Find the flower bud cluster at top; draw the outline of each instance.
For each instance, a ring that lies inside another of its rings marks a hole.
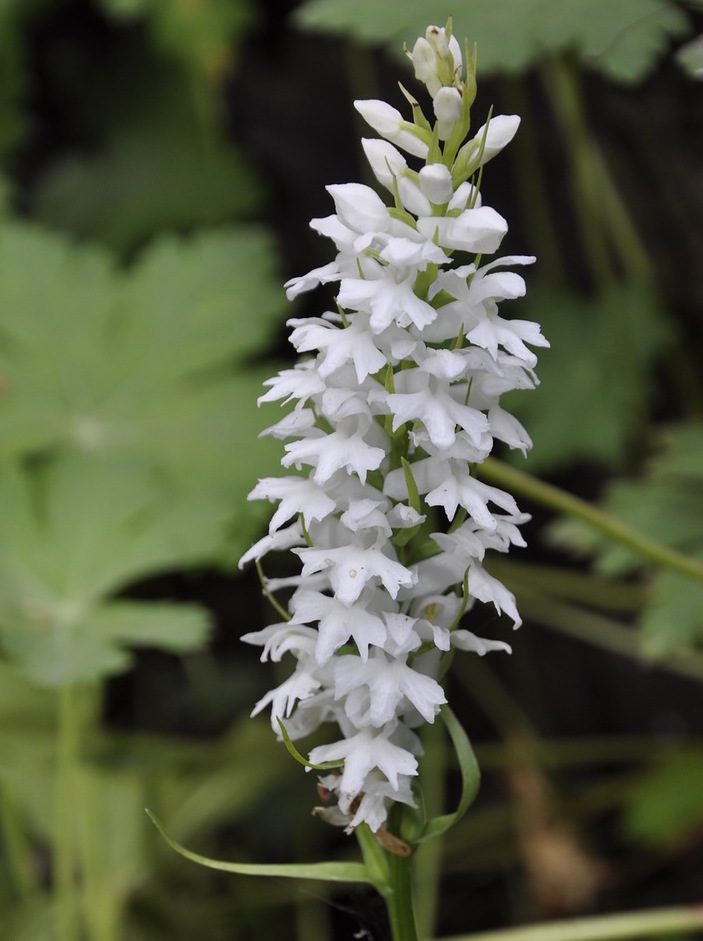
[[[448,28],[430,27],[408,55],[432,98],[435,120],[432,125],[411,95],[412,122],[385,101],[355,101],[357,110],[380,137],[361,141],[372,172],[390,196],[390,206],[371,188],[355,183],[328,186],[336,211],[310,225],[336,245],[336,260],[286,284],[289,299],[322,284],[337,283],[336,309],[311,318],[290,320],[292,344],[305,358],[268,381],[261,400],[295,404],[267,433],[287,442],[282,464],[296,473],[261,480],[249,496],[278,503],[267,534],[241,559],[241,565],[274,550],[290,550],[300,558],[299,575],[264,581],[268,594],[293,589],[283,621],[242,638],[263,648],[262,661],[293,657],[293,674],[256,704],[253,715],[270,706],[272,727],[280,736],[279,719],[293,741],[330,722],[338,728],[338,741],[311,749],[309,761],[332,769],[320,779],[320,794],[334,802],[316,810],[326,819],[351,829],[364,822],[378,832],[394,802],[415,806],[412,785],[421,751],[418,727],[435,719],[446,698],[439,682],[441,659],[453,648],[476,653],[511,649],[503,641],[482,639],[458,624],[477,602],[491,603],[520,626],[513,595],[483,568],[485,552],[524,544],[518,526],[526,520],[511,495],[477,480],[471,469],[491,452],[495,439],[524,452],[532,445],[525,429],[498,404],[503,391],[534,388],[536,357],[527,346],[548,346],[536,323],[499,317],[498,302],[525,294],[523,277],[506,268],[535,261],[529,256],[503,257],[482,265],[480,257],[497,251],[508,226],[502,216],[480,201],[481,168],[513,138],[520,120],[515,116],[494,117],[467,140],[475,91],[475,61],[468,56],[465,78],[461,49]]]

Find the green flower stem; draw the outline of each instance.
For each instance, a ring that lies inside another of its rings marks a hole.
[[[404,857],[388,853],[390,890],[385,897],[387,910],[391,927],[391,936],[394,941],[418,941],[412,897],[412,880],[411,865],[412,857]]]
[[[412,897],[411,864],[412,856],[403,857],[389,852],[382,848],[367,825],[362,823],[355,831],[365,865],[370,874],[374,884],[384,897],[390,925],[392,941],[418,941]]]
[[[76,705],[75,689],[67,685],[59,691],[59,710],[57,735],[58,759],[56,780],[53,852],[53,881],[55,904],[57,941],[79,941],[79,932],[77,889],[75,879],[76,849],[74,838],[74,828],[76,808],[75,786],[78,740],[78,715]]]
[[[488,458],[475,468],[477,475],[483,479],[508,489],[546,507],[580,519],[595,529],[626,546],[648,561],[679,572],[703,582],[703,563],[643,535],[600,509],[577,497],[493,458]]]
[[[115,941],[119,932],[121,901],[112,890],[107,877],[100,825],[102,797],[100,777],[96,771],[82,763],[80,753],[81,743],[95,727],[99,710],[100,691],[98,687],[69,686],[62,687],[59,694],[58,762],[56,786],[54,853],[54,888],[56,903],[57,941]]]
[[[439,838],[419,844],[414,857],[415,895],[415,908],[418,931],[421,937],[430,937],[434,932],[440,895],[439,888],[442,871],[443,839]],[[445,802],[445,785],[449,755],[445,732],[440,722],[436,721],[424,729],[422,738],[423,752],[420,774],[426,816],[430,819],[441,815]]]
[[[443,941],[620,941],[688,933],[703,928],[703,904],[645,911],[567,920],[525,927],[444,938]]]
[[[27,898],[37,887],[37,880],[33,875],[30,863],[30,843],[14,803],[5,787],[0,787],[0,829],[7,858],[9,874],[13,890],[19,898]]]
[[[76,796],[79,836],[80,867],[82,882],[83,909],[89,941],[117,941],[121,916],[121,893],[113,891],[106,868],[106,856],[101,838],[100,821],[103,808],[101,798],[101,778],[93,769],[78,768]]]

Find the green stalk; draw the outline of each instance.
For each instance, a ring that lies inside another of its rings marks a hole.
[[[547,59],[541,70],[543,85],[562,130],[562,138],[567,152],[572,196],[577,213],[585,256],[592,276],[601,293],[606,293],[615,285],[615,272],[604,237],[603,222],[600,212],[600,179],[591,156],[592,146],[581,95],[569,65],[559,58]]]
[[[439,888],[442,871],[443,839],[439,838],[419,844],[414,857],[416,923],[421,937],[430,937],[435,929],[439,899]],[[440,722],[436,721],[424,729],[422,739],[424,753],[421,766],[422,790],[426,814],[429,819],[439,816],[443,811],[448,758],[448,750],[445,740],[445,733]]]
[[[412,884],[411,863],[412,857],[405,857],[388,853],[390,891],[385,896],[387,910],[391,927],[391,934],[393,941],[418,941],[412,898]]]
[[[0,787],[0,828],[6,853],[11,884],[14,892],[21,898],[26,898],[37,888],[36,879],[33,875],[30,863],[30,842],[14,803],[5,787]]]
[[[76,794],[78,807],[78,817],[80,865],[84,918],[89,941],[117,941],[120,916],[120,898],[111,889],[105,865],[105,855],[101,839],[100,821],[101,799],[101,777],[92,769],[84,767],[78,769]]]
[[[631,549],[644,559],[660,566],[674,570],[703,582],[703,563],[687,556],[640,533],[604,511],[557,487],[492,458],[488,458],[481,464],[476,466],[475,470],[478,476],[530,499],[543,506],[582,520],[590,526]]]
[[[664,935],[687,934],[703,927],[703,905],[691,905],[636,912],[565,920],[546,924],[446,938],[442,941],[623,941],[627,939],[651,938]]]
[[[384,849],[366,824],[361,824],[355,831],[365,865],[371,877],[372,882],[384,897],[390,925],[392,941],[418,941],[412,898],[411,856],[399,856]]]
[[[53,888],[55,901],[57,941],[79,941],[78,905],[75,870],[74,816],[75,812],[75,786],[78,740],[78,717],[75,698],[75,689],[68,685],[61,688],[59,695],[58,740],[58,756],[55,801],[55,814],[53,848]]]

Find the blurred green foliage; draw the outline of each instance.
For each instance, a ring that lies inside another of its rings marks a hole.
[[[637,478],[614,481],[609,488],[603,505],[610,513],[646,535],[696,558],[703,558],[703,426],[696,421],[667,427],[658,434],[658,446]],[[703,586],[675,572],[663,570],[648,573],[648,589],[647,602],[639,617],[643,653],[652,658],[661,658],[675,651],[681,652],[700,645],[703,640]],[[613,576],[626,576],[642,570],[642,560],[623,546],[616,545],[573,521],[561,521],[552,528],[553,537],[559,544],[594,556],[599,570]]]
[[[280,776],[280,755],[273,749],[252,778],[246,757],[272,745],[266,728],[243,721],[221,740],[196,746],[116,735],[100,727],[105,678],[129,669],[135,646],[182,654],[202,649],[210,634],[210,615],[200,604],[129,597],[133,586],[155,576],[231,565],[260,532],[263,510],[245,500],[257,477],[278,466],[278,449],[257,435],[273,418],[254,404],[272,364],[262,365],[284,315],[274,239],[248,220],[261,206],[264,186],[225,138],[216,86],[254,15],[249,3],[105,4],[111,51],[52,42],[43,67],[51,77],[52,107],[70,123],[76,144],[48,159],[40,154],[33,186],[26,192],[31,218],[22,220],[11,210],[17,189],[5,182],[0,240],[0,904],[3,938],[174,938],[184,927],[170,900],[168,865],[173,863],[142,812],[152,800],[175,835],[186,840],[250,812]],[[40,32],[70,5],[38,2],[0,6],[3,81],[0,102],[0,147],[9,171],[42,131],[24,106],[37,78],[28,71]],[[160,866],[164,877],[142,897],[140,918],[129,911]],[[40,854],[50,847],[53,875],[42,871]]]
[[[123,256],[135,250],[157,231],[223,223],[240,216],[250,216],[262,203],[262,186],[252,168],[211,130],[213,120],[205,93],[181,64],[149,60],[139,55],[143,40],[127,42],[123,56],[88,86],[82,70],[62,81],[54,92],[67,109],[78,107],[85,117],[85,134],[99,138],[100,145],[66,154],[46,167],[34,189],[32,211],[38,220],[82,238],[97,239]],[[86,56],[85,70],[94,67],[93,56]]]
[[[645,285],[625,284],[592,299],[552,288],[533,291],[521,306],[520,316],[541,323],[545,336],[549,337],[551,348],[541,353],[539,369],[540,386],[528,396],[513,393],[505,397],[506,405],[528,428],[534,444],[529,460],[529,470],[539,473],[563,469],[580,460],[618,466],[645,432],[647,418],[646,403],[651,392],[651,370],[665,345],[667,330],[656,296]],[[561,390],[558,398],[552,394],[555,388]]]
[[[671,38],[689,35],[693,27],[686,12],[673,3],[662,3],[657,0],[575,0],[565,3],[560,0],[470,0],[452,9],[454,34],[479,45],[479,66],[482,75],[521,73],[546,56],[572,51],[587,66],[618,80],[635,81],[647,74],[667,47]],[[423,35],[428,23],[444,23],[447,18],[447,6],[439,0],[390,0],[381,4],[371,0],[358,0],[353,5],[341,0],[306,0],[295,19],[306,28],[346,34],[365,42],[386,44],[396,54],[405,42],[411,47],[416,36]],[[700,0],[694,0],[690,7],[701,6]]]

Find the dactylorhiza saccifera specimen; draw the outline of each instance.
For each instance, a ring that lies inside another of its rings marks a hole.
[[[511,495],[478,480],[473,469],[489,455],[496,440],[525,453],[532,443],[523,426],[499,405],[502,392],[536,386],[534,346],[548,346],[536,323],[500,317],[498,303],[525,294],[524,278],[511,269],[534,262],[530,256],[506,256],[483,262],[499,248],[508,226],[503,216],[480,201],[481,168],[510,142],[520,124],[517,116],[495,116],[469,138],[470,110],[476,94],[475,57],[462,50],[448,27],[431,26],[408,55],[432,99],[434,122],[427,121],[418,102],[407,92],[412,121],[382,100],[355,101],[355,107],[379,137],[361,140],[367,160],[385,195],[357,182],[327,187],[336,212],[310,224],[337,247],[334,261],[286,284],[289,299],[320,285],[335,285],[335,308],[316,317],[290,320],[292,344],[303,358],[270,380],[262,400],[295,404],[268,432],[286,443],[282,465],[294,474],[260,480],[249,497],[278,503],[267,534],[240,561],[261,560],[268,552],[288,550],[300,558],[300,573],[285,579],[263,579],[268,594],[288,590],[288,611],[277,601],[284,620],[242,638],[263,648],[262,660],[280,661],[287,653],[295,666],[289,678],[257,702],[253,715],[269,707],[273,730],[295,742],[329,722],[334,741],[310,750],[309,764],[323,768],[318,787],[326,803],[316,812],[350,831],[364,824],[381,837],[393,805],[415,807],[421,725],[435,721],[446,699],[440,681],[445,657],[453,649],[479,654],[511,648],[503,641],[480,638],[460,624],[477,602],[490,603],[520,626],[514,596],[482,566],[486,552],[524,545],[519,527],[526,519]]]

